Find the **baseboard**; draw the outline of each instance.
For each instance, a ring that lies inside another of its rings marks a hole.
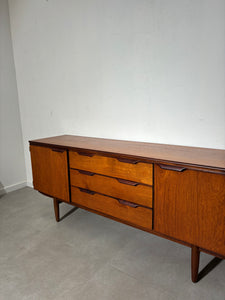
[[[31,182],[27,182],[27,186],[33,188],[33,183]]]
[[[27,182],[25,181],[23,182],[17,183],[9,186],[5,186],[5,187],[0,189],[0,196],[1,196],[7,193],[20,189],[27,186]]]

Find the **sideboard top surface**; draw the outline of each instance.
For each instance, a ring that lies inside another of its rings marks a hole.
[[[100,151],[104,153],[115,153],[119,154],[145,158],[145,159],[179,163],[219,169],[225,172],[225,150],[214,149],[194,147],[163,144],[117,140],[109,139],[85,137],[69,135],[58,136],[40,139],[30,141],[30,145],[38,145],[54,147],[55,146],[70,149],[85,149],[93,151]]]

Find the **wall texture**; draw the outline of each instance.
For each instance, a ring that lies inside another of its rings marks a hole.
[[[15,70],[12,47],[9,18],[8,5],[7,0],[1,0],[0,3],[0,195],[6,192],[22,187],[26,185],[26,176],[24,154],[19,110],[17,88]]]
[[[225,0],[219,0],[91,0],[9,0],[11,25],[21,113],[28,181],[31,181],[30,159],[27,140],[66,133],[71,134],[132,140],[218,148],[225,148],[225,35]]]

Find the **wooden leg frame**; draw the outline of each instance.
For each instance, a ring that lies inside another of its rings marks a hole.
[[[192,278],[192,282],[195,283],[198,281],[198,275],[199,265],[200,251],[198,247],[196,246],[192,246],[191,255],[191,270]]]
[[[191,278],[193,283],[197,283],[200,278],[199,273],[199,265],[200,255],[200,251],[199,247],[195,246],[192,246],[191,251]],[[53,199],[54,206],[55,218],[58,223],[60,220],[60,215],[59,204],[62,202],[56,198]],[[219,263],[219,261],[215,263],[215,265]]]
[[[58,223],[60,220],[60,216],[59,205],[60,201],[58,199],[54,198],[53,201],[54,204],[55,218]]]

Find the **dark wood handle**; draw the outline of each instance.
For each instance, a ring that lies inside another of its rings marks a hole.
[[[96,174],[93,172],[82,170],[78,170],[79,173],[90,176],[92,176]]]
[[[87,189],[81,188],[79,188],[80,191],[88,194],[94,195],[95,193],[95,192]]]
[[[140,160],[135,160],[124,158],[117,158],[118,161],[125,163],[133,164],[137,164],[139,161]]]
[[[120,182],[120,183],[132,186],[136,186],[140,184],[137,182],[127,180],[123,179],[118,179],[117,177],[118,182]]]
[[[118,198],[118,202],[121,204],[126,205],[133,208],[137,208],[139,205],[123,200],[119,199]]]
[[[80,151],[77,151],[78,154],[82,156],[94,157],[93,156],[94,154]]]
[[[186,169],[185,167],[181,167],[172,165],[168,165],[160,164],[158,165],[161,169],[174,171],[181,172],[185,171]]]
[[[65,152],[65,149],[55,148],[51,148],[52,151],[61,153]]]

